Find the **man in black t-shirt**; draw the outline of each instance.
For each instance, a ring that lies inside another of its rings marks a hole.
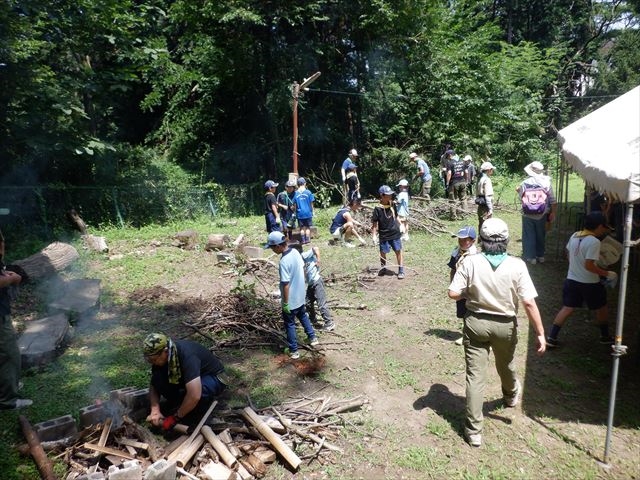
[[[186,340],[174,340],[161,333],[152,333],[145,338],[143,350],[145,359],[152,365],[149,393],[151,411],[147,419],[152,424],[169,431],[179,422],[188,424],[197,422],[216,396],[223,392],[226,386],[219,377],[225,368],[219,359],[203,346],[195,342]],[[160,406],[161,398],[167,402]]]
[[[453,154],[447,163],[446,172],[446,181],[448,196],[451,205],[450,210],[452,220],[457,220],[457,205],[459,201],[460,209],[465,210],[466,193],[467,183],[467,171],[463,160],[457,155]]]

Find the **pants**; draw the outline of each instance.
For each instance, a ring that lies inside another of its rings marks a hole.
[[[311,321],[316,321],[316,315],[314,302],[317,302],[320,313],[325,323],[332,323],[331,313],[327,305],[327,299],[323,279],[320,278],[313,284],[308,285],[306,295],[308,313]]]
[[[271,212],[265,214],[265,222],[267,233],[270,233],[274,231],[282,231],[281,226],[276,223],[276,219],[275,215]]]
[[[450,185],[448,191],[448,197],[451,205],[450,210],[452,219],[456,219],[457,217],[456,206],[459,201],[463,210],[465,209],[464,201],[466,200],[466,182],[461,182],[456,184]]]
[[[18,386],[21,369],[21,357],[17,342],[17,335],[12,324],[10,315],[0,316],[0,409],[5,408],[13,408],[18,397]]]
[[[294,352],[298,350],[298,344],[297,340],[295,319],[298,318],[309,340],[310,339],[315,338],[315,332],[309,318],[304,305],[294,309],[289,313],[282,312],[289,350],[290,352]]]
[[[545,253],[546,225],[546,215],[544,215],[539,219],[529,217],[522,215],[522,235],[523,257],[526,259],[534,259],[538,257],[544,257]]]
[[[494,351],[496,369],[501,381],[503,395],[512,395],[516,388],[516,377],[514,355],[517,343],[517,330],[515,318],[469,312],[464,321],[463,336],[463,343],[465,351],[466,375],[466,414],[465,431],[468,435],[481,433],[483,426],[483,406],[490,349]]]
[[[420,195],[425,198],[430,199],[430,193],[432,185],[432,178],[429,178],[431,179],[425,181],[421,179],[421,186]]]

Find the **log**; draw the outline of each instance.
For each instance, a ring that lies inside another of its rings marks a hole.
[[[75,227],[76,229],[80,231],[82,235],[87,235],[87,227],[84,221],[79,215],[75,209],[71,209],[68,213],[68,216],[71,222]]]
[[[245,240],[245,236],[244,234],[240,234],[232,243],[232,245],[236,248],[243,244]]]
[[[178,467],[183,467],[188,464],[191,459],[202,446],[206,442],[202,434],[198,434],[189,444],[184,444],[169,456],[168,461],[174,461]]]
[[[209,426],[202,426],[201,432],[205,438],[212,446],[216,452],[217,452],[221,459],[228,467],[233,468],[237,461],[237,460],[231,453],[224,443],[214,433]]]
[[[40,444],[38,436],[27,419],[23,415],[19,415],[19,420],[24,436],[28,443],[30,449],[30,453],[37,467],[41,477],[44,480],[57,480],[53,470],[53,466]]]
[[[205,246],[205,250],[207,251],[218,250],[223,250],[230,241],[230,236],[226,234],[210,234],[208,237],[207,242]]]
[[[185,441],[186,441],[188,437],[185,433],[185,435],[181,435],[171,442],[165,449],[165,456],[168,456],[182,445],[183,445]]]
[[[108,246],[107,246],[105,237],[101,236],[95,236],[91,234],[81,236],[87,248],[96,251],[103,253],[107,253],[109,250]]]
[[[54,242],[41,251],[25,259],[14,262],[25,274],[27,278],[22,280],[37,280],[46,278],[64,270],[80,257],[77,250],[71,245],[60,242]]]
[[[194,249],[197,243],[198,239],[198,233],[194,230],[190,229],[188,230],[182,231],[175,234],[174,237],[177,242],[177,246],[189,250]]]
[[[126,414],[123,418],[123,422],[127,425],[127,429],[131,431],[136,437],[144,441],[148,445],[148,449],[147,449],[151,462],[155,462],[163,457],[160,452],[162,448],[155,436],[146,428],[132,421]]]
[[[250,407],[245,407],[242,412],[243,417],[255,427],[261,435],[273,445],[277,452],[279,452],[291,467],[295,470],[300,466],[301,460],[268,425],[266,425]]]

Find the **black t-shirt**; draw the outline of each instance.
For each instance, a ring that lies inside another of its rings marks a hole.
[[[265,210],[264,213],[266,214],[273,213],[272,205],[275,205],[277,208],[277,200],[275,194],[272,192],[268,192],[265,194],[264,205]]]
[[[401,234],[397,220],[397,213],[394,205],[385,207],[381,205],[377,205],[373,210],[372,219],[372,223],[378,223],[379,241],[381,242],[399,239]]]
[[[152,366],[151,383],[158,393],[166,398],[171,400],[182,394],[185,390],[186,383],[198,377],[209,376],[214,376],[224,371],[224,367],[221,361],[206,348],[198,343],[187,340],[175,340],[180,366],[181,375],[178,384],[170,384],[168,378],[169,364],[162,366]]]
[[[458,160],[452,159],[447,164],[447,171],[451,172],[450,184],[453,185],[466,182],[465,173],[465,166],[463,161],[459,159]]]

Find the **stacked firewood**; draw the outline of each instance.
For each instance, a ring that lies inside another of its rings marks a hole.
[[[155,470],[159,464],[168,465],[177,472],[177,478],[250,480],[264,476],[270,463],[279,461],[295,472],[303,462],[329,463],[332,454],[343,452],[338,444],[341,430],[347,424],[342,414],[359,409],[368,402],[361,396],[346,400],[334,400],[330,397],[300,398],[278,406],[272,406],[259,410],[251,407],[215,412],[216,401],[193,429],[179,424],[174,431],[175,438],[169,442],[126,416],[116,419],[109,418],[103,423],[84,430],[70,438],[45,445],[52,455],[64,461],[68,467],[66,479],[95,478],[101,473],[105,479],[121,477],[123,470],[134,468],[143,475],[149,469]]]

